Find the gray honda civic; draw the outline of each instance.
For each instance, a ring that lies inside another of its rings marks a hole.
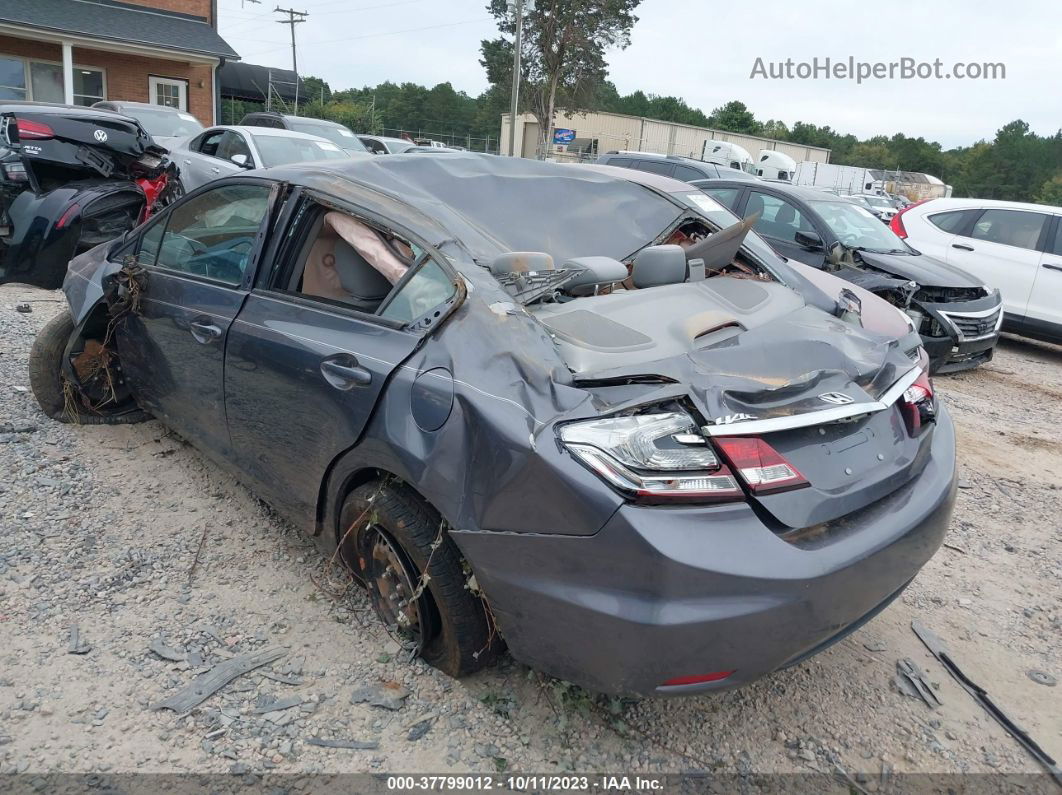
[[[480,669],[503,651],[544,672],[601,692],[652,695],[692,694],[738,686],[805,659],[863,625],[899,595],[941,544],[954,503],[955,443],[952,422],[934,395],[925,352],[908,316],[857,286],[780,257],[744,222],[692,186],[651,175],[464,153],[437,153],[252,171],[205,185],[127,234],[73,259],[63,287],[70,307],[42,330],[30,355],[31,386],[45,414],[88,425],[158,418],[343,560],[390,632],[410,651],[454,677]]]

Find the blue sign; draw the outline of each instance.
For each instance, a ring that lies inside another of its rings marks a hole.
[[[567,144],[572,142],[576,136],[576,131],[571,129],[562,129],[558,128],[554,129],[553,138],[554,144]]]

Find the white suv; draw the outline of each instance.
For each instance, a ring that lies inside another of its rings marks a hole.
[[[1003,330],[1054,342],[1062,342],[1062,207],[978,199],[931,199],[908,206],[899,212],[891,222],[892,230],[921,252],[942,259],[980,278],[990,287],[1000,288],[1004,310]]]

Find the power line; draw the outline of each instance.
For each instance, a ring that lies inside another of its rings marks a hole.
[[[391,31],[381,32],[356,36],[349,36],[339,39],[314,42],[314,47],[327,44],[378,37],[388,36],[456,26],[494,21],[488,18],[482,18],[457,22]],[[275,51],[276,47],[271,49],[244,54],[240,57],[250,57]]]
[[[276,20],[280,24],[285,24],[290,26],[293,71],[295,75],[295,97],[294,101],[295,115],[297,115],[299,82],[297,64],[295,32],[295,25],[306,21],[309,12],[302,12],[291,9],[283,9],[278,6],[274,10],[275,13],[281,13],[289,15],[287,20]]]

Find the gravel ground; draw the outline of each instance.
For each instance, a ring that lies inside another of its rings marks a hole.
[[[845,769],[870,791],[890,772],[1038,772],[1037,764],[944,672],[909,628],[917,616],[947,641],[957,662],[1056,758],[1062,757],[1062,687],[1036,683],[1029,670],[1062,679],[1062,559],[1059,542],[1062,498],[1062,348],[1008,338],[1000,344],[995,361],[975,372],[936,380],[958,426],[962,477],[957,510],[946,544],[898,601],[860,631],[804,664],[737,691],[683,700],[611,701],[547,679],[510,660],[462,681],[453,681],[419,662],[401,659],[358,592],[334,597],[327,565],[312,545],[234,481],[157,423],[77,428],[41,416],[28,387],[27,356],[34,334],[62,306],[60,294],[10,285],[0,288],[0,473],[0,648],[0,773],[30,771],[277,772],[419,771],[616,771],[656,773],[696,769],[747,773]],[[283,658],[233,681],[186,716],[148,708],[202,671],[235,656],[278,647],[288,650]],[[934,711],[892,685],[897,659],[910,658],[925,670],[944,704]],[[334,740],[366,747],[332,748],[314,744]],[[32,313],[17,313],[13,306],[29,299]],[[364,700],[387,700],[392,710]]]

